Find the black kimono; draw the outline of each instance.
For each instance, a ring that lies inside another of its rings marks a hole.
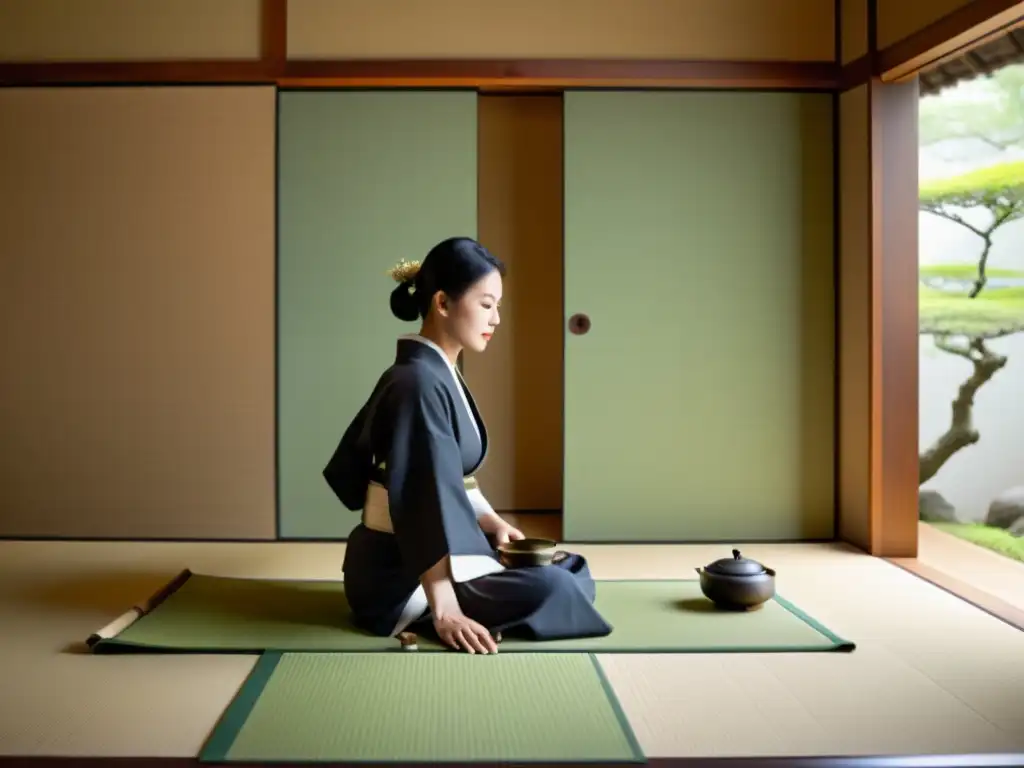
[[[347,428],[323,475],[345,508],[362,512],[362,519],[348,539],[343,568],[346,594],[355,623],[376,635],[395,635],[416,623],[430,619],[429,607],[418,577],[448,555],[456,594],[463,613],[492,631],[540,640],[608,635],[612,630],[594,608],[595,585],[583,557],[573,554],[551,566],[505,570],[478,523],[478,516],[493,511],[471,479],[488,452],[486,428],[468,388],[441,349],[423,337],[412,335],[399,339],[395,364],[382,375],[369,399]]]

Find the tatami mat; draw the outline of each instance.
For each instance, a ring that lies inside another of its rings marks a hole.
[[[836,632],[858,643],[855,653],[791,655],[603,656],[599,657],[647,756],[1001,752],[1024,749],[1024,634],[888,563],[833,545],[749,545],[742,552],[779,570],[779,590]],[[338,578],[343,546],[314,544],[161,544],[1,542],[0,547],[0,625],[3,636],[0,658],[0,754],[194,756],[256,659],[250,656],[88,656],[68,648],[184,568],[226,575],[292,578]],[[598,578],[690,578],[694,568],[729,553],[721,546],[581,546]]]
[[[401,652],[364,654],[268,652],[264,654],[204,747],[201,759],[208,762],[421,763],[478,762],[520,764],[559,762],[604,763],[643,762],[644,758],[596,659],[588,653],[537,654],[502,654],[485,660],[455,653],[414,654]]]
[[[599,658],[647,757],[688,755],[757,756],[906,754],[921,753],[966,753],[1010,751],[1024,747],[1024,736],[995,725],[933,680],[882,646],[864,648],[836,663],[811,661],[805,657],[748,655],[735,658],[603,657]]]

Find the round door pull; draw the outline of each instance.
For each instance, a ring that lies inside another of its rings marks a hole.
[[[569,331],[575,335],[584,335],[591,329],[591,321],[587,315],[581,313],[572,315],[569,320]]]

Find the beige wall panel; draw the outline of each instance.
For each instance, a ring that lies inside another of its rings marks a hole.
[[[840,174],[839,359],[839,475],[840,537],[863,547],[868,546],[870,494],[870,311],[871,275],[869,101],[868,86],[862,86],[842,94],[840,98]]]
[[[968,4],[974,0],[878,0],[877,23],[878,47],[883,49],[896,43],[963,6]]]
[[[504,4],[474,0],[437,0],[431,3],[413,3],[406,0],[289,0],[288,49],[291,58],[328,58],[347,57],[386,58],[597,58],[607,57],[817,61],[834,59],[834,0],[587,0],[526,0]]]
[[[0,380],[4,430],[0,431],[0,536],[266,538],[274,535],[274,192],[275,96],[272,88],[192,88],[85,88],[0,91],[0,255],[0,340],[5,374]]]
[[[479,98],[479,238],[508,264],[501,326],[485,355],[466,354],[465,373],[487,421],[491,446],[488,459],[478,476],[483,490],[493,506],[500,510],[558,509],[562,507],[563,433],[563,310],[562,271],[563,222],[562,96],[496,96]]]
[[[842,63],[846,64],[867,54],[869,45],[868,36],[868,0],[841,0],[841,47]]]
[[[260,0],[0,0],[0,60],[16,61],[67,60],[159,60],[174,59],[257,58],[260,52]]]

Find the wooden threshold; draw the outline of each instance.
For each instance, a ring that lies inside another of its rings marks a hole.
[[[0,63],[0,86],[55,86],[73,84],[235,83],[270,84],[294,88],[460,88],[488,90],[560,90],[576,88],[703,88],[785,90],[833,90],[839,84],[840,68],[833,62],[794,62],[560,59],[534,60],[483,59],[471,60],[312,60],[284,61],[269,59],[230,61],[64,62]]]
[[[915,558],[886,558],[888,562],[934,585],[1018,629],[1024,631],[1024,610],[948,574]]]

